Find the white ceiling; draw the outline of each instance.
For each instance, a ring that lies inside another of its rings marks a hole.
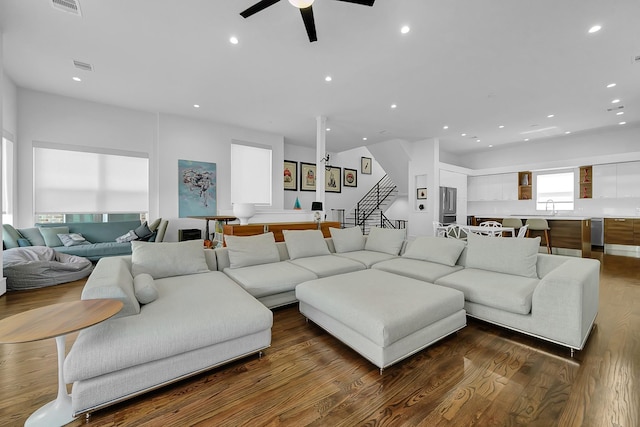
[[[319,41],[309,44],[299,11],[284,0],[245,20],[238,14],[258,0],[79,0],[82,18],[52,8],[50,0],[0,0],[0,25],[4,34],[4,70],[17,86],[146,111],[171,113],[216,121],[283,135],[288,143],[315,147],[317,115],[327,116],[327,149],[337,151],[398,138],[412,141],[434,137],[440,138],[441,148],[452,153],[487,150],[489,146],[540,139],[549,136],[640,121],[640,61],[634,64],[634,57],[640,54],[640,0],[377,0],[373,8],[331,0],[317,0],[313,5]],[[623,117],[607,111],[615,97],[621,99]],[[93,64],[92,73],[75,69],[73,59]],[[588,29],[598,23],[603,29],[590,35]],[[403,36],[399,28],[406,23],[412,30]],[[228,43],[231,34],[239,37],[239,45]],[[324,82],[326,74],[334,77],[331,83]],[[84,79],[80,83],[72,81],[72,75]],[[605,88],[611,81],[618,86]]]

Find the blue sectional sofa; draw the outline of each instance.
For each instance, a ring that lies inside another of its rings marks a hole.
[[[107,256],[131,255],[131,242],[116,242],[117,238],[141,227],[141,221],[137,221],[130,221],[91,223],[54,223],[38,224],[34,227],[28,228],[16,229],[7,224],[3,225],[3,244],[6,249],[29,246],[48,246],[61,253],[79,256],[95,261]],[[157,226],[151,226],[153,235],[145,240],[152,241],[162,241],[167,227],[167,221],[156,221]],[[66,245],[58,238],[58,234],[81,234],[86,241],[81,244]]]

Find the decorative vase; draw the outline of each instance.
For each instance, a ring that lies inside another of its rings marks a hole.
[[[248,220],[255,214],[255,205],[251,203],[233,203],[233,213],[239,220],[241,225],[245,225],[248,224]]]
[[[296,201],[295,201],[293,209],[296,210],[300,210],[302,209],[301,206],[300,202],[298,198],[299,197],[296,197]]]

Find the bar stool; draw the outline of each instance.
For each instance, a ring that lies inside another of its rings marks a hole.
[[[523,225],[522,220],[518,218],[504,218],[502,221],[502,226],[505,227],[512,227],[514,228],[514,232],[511,236],[515,236],[518,231]]]
[[[544,231],[544,233],[547,249],[548,254],[552,253],[551,239],[550,234],[550,228],[546,219],[542,218],[530,218],[525,222],[528,226],[529,230]]]

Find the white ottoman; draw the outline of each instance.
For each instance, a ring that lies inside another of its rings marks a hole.
[[[464,294],[459,291],[378,270],[365,270],[304,282],[295,287],[301,313],[376,365],[381,370],[415,353],[467,325],[464,307]]]

